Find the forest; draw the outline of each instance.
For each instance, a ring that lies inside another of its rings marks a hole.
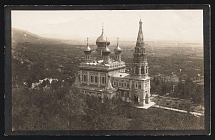
[[[13,120],[12,122],[13,130],[186,130],[203,129],[204,123],[204,117],[196,117],[188,113],[185,114],[171,111],[154,108],[150,108],[146,110],[136,108],[129,103],[124,102],[120,100],[115,99],[111,100],[107,100],[103,103],[97,98],[88,96],[81,93],[77,87],[73,86],[71,87],[63,87],[62,89],[58,89],[56,92],[39,90],[35,92],[29,90],[25,88],[19,88],[13,89]]]

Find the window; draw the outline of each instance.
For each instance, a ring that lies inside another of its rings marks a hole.
[[[144,67],[142,65],[141,70],[141,74],[144,74]]]
[[[125,82],[124,82],[124,86],[125,88],[127,83]]]
[[[127,83],[127,87],[129,88],[129,83]]]
[[[137,90],[138,86],[138,83],[136,81],[136,85],[135,87]]]
[[[85,81],[86,83],[87,79],[86,75],[83,75],[83,81]]]
[[[132,88],[134,88],[134,81],[132,81]]]
[[[89,77],[91,78],[91,82],[94,82],[94,76]]]
[[[102,77],[102,84],[103,84],[107,83],[105,81],[105,77]]]
[[[141,82],[138,82],[138,86],[140,87],[137,88],[141,89]]]
[[[121,81],[119,81],[119,87],[123,86],[122,85]]]
[[[116,81],[115,82],[114,80],[113,85],[116,86]]]
[[[99,82],[98,81],[98,77],[96,75],[95,77],[95,83]]]

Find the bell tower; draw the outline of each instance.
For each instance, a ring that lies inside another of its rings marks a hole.
[[[136,44],[133,55],[133,66],[132,73],[133,75],[148,76],[148,64],[147,60],[145,44],[144,42],[142,28],[142,22],[140,19],[139,24],[139,30],[137,38]]]

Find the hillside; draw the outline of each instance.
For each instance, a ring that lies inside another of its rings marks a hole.
[[[61,43],[65,40],[56,39],[48,38],[41,37],[37,35],[24,30],[19,29],[15,28],[13,28],[12,31],[12,40],[13,44],[22,43],[38,43],[42,44],[57,43]]]
[[[12,43],[13,41],[12,50],[12,70],[13,82],[19,85],[24,82],[29,81],[29,86],[33,82],[49,77],[54,78],[60,78],[64,79],[70,77],[73,82],[75,77],[74,77],[77,72],[77,69],[80,62],[80,58],[84,54],[80,50],[81,46],[77,47],[77,45],[73,45],[64,43],[64,40],[50,39],[41,37],[26,31],[17,29],[12,29]],[[65,70],[61,73],[59,73],[59,66],[63,66]]]

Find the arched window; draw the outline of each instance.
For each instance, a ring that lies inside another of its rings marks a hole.
[[[141,74],[144,74],[144,66],[142,66],[141,69]]]

